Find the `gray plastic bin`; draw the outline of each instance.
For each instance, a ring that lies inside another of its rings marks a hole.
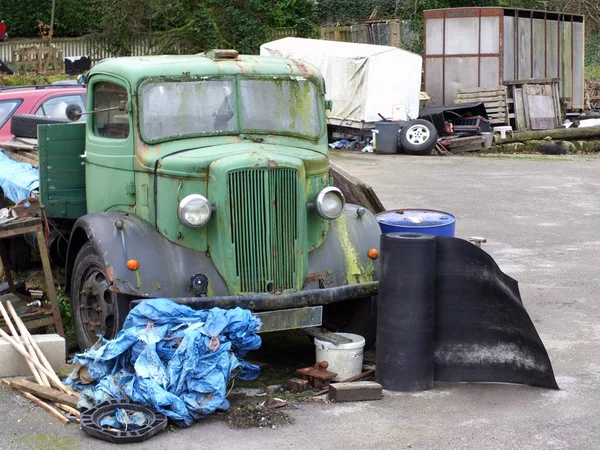
[[[375,146],[375,152],[383,154],[394,154],[398,153],[398,144],[399,122],[384,121],[376,122],[375,128],[377,132]]]

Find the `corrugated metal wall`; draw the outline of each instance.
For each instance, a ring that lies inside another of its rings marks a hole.
[[[560,78],[561,96],[569,109],[583,109],[584,93],[584,25],[583,16],[535,11],[500,8],[457,8],[425,11],[425,89],[432,98],[432,104],[453,104],[457,89],[498,86],[505,81],[552,78]]]

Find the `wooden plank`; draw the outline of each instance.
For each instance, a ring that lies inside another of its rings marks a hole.
[[[458,103],[471,103],[475,101],[488,102],[503,101],[507,100],[505,95],[493,95],[487,96],[477,95],[473,94],[472,96],[465,96],[457,94],[455,101]]]
[[[548,84],[554,82],[558,82],[561,80],[558,78],[542,78],[540,79],[530,79],[514,80],[504,81],[503,84],[507,86],[514,85],[537,84]]]
[[[39,162],[37,157],[37,153],[31,152],[20,152],[8,149],[4,149],[3,152],[11,159],[18,162],[22,162],[30,164],[34,167],[39,167]]]
[[[36,147],[38,143],[38,139],[36,138],[17,137],[13,137],[13,142],[19,142],[32,145]]]
[[[481,150],[483,147],[483,139],[481,139],[479,143],[472,143],[469,145],[462,146],[454,148],[453,147],[450,151],[455,154],[459,153],[477,151]]]
[[[57,402],[77,409],[77,404],[79,397],[78,392],[71,395],[61,392],[56,389],[39,385],[39,384],[23,379],[18,379],[10,381],[11,386],[23,391],[36,395],[38,397]]]
[[[501,89],[503,90],[499,90],[484,92],[463,92],[462,90],[458,90],[456,96],[467,97],[488,97],[501,96],[506,94],[506,89]]]
[[[482,136],[473,136],[471,137],[464,137],[452,138],[447,140],[443,142],[445,146],[453,150],[458,148],[471,146],[474,144],[482,144]]]
[[[385,211],[385,208],[372,188],[334,163],[330,161],[330,174],[334,181],[334,185],[340,188],[344,194],[347,202],[357,204],[365,207],[375,214]]]
[[[1,142],[0,147],[4,149],[19,150],[28,152],[37,150],[37,140],[35,145],[28,143],[13,141],[9,141],[5,142]]]
[[[70,421],[55,408],[38,399],[38,398],[27,392],[19,391],[23,396],[44,409],[45,409],[60,420],[65,424],[68,424]]]
[[[504,110],[506,103],[505,101],[500,101],[490,102],[484,101],[486,102],[483,102],[486,108],[486,110],[493,109],[500,109]]]
[[[503,91],[507,90],[505,86],[494,86],[496,87],[478,88],[469,88],[461,89],[457,92],[461,93],[490,92]]]

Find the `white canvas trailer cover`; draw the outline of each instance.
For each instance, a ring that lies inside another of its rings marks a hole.
[[[395,105],[404,105],[410,118],[417,118],[419,113],[419,99],[421,87],[422,58],[418,55],[395,47],[298,38],[285,38],[263,44],[260,49],[260,55],[279,56],[306,62],[318,67],[325,79],[327,92],[326,98],[333,101],[333,109],[327,113],[330,124],[362,128],[380,120],[378,113],[389,118]]]

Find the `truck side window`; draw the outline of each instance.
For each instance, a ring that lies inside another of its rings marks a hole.
[[[127,90],[119,85],[107,82],[99,82],[94,85],[93,98],[93,104],[94,110],[99,110],[109,108],[116,108],[111,110],[98,112],[93,113],[93,126],[94,134],[101,137],[117,139],[126,139],[129,135],[129,113],[126,111],[120,111],[118,108],[122,101],[127,102]]]

